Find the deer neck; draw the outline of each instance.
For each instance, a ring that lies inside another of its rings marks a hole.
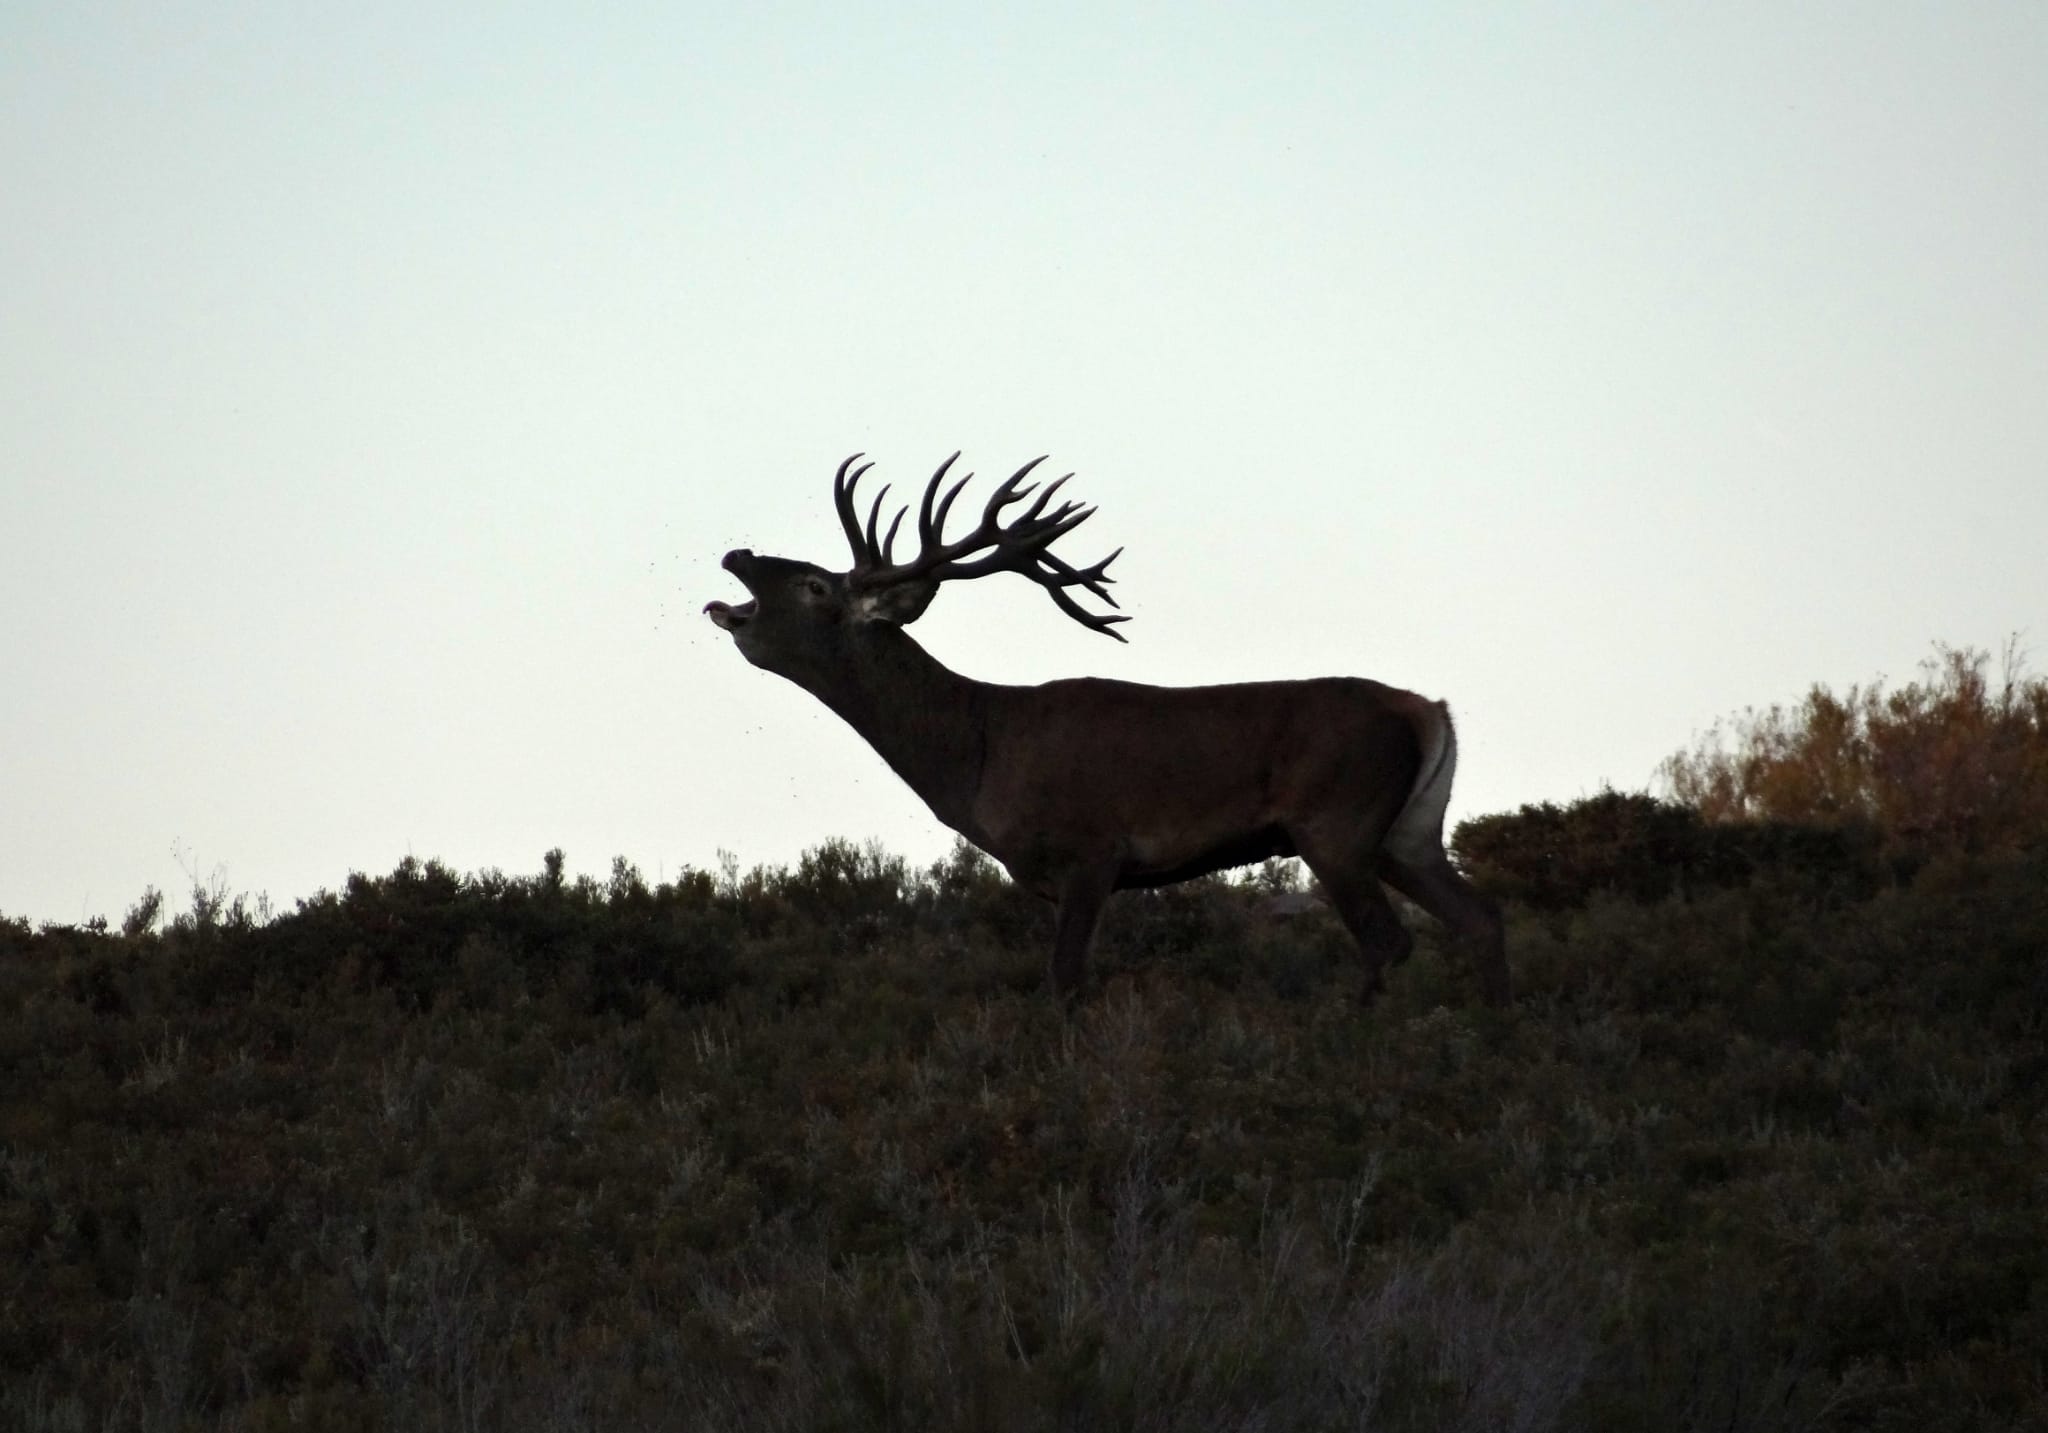
[[[987,726],[987,685],[951,671],[894,625],[878,625],[862,637],[855,660],[817,684],[803,684],[855,729],[947,825],[966,832],[981,777]]]

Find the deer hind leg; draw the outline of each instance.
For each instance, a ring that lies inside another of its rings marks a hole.
[[[1360,999],[1370,1005],[1384,988],[1387,967],[1404,962],[1412,950],[1412,937],[1399,919],[1374,873],[1370,857],[1320,843],[1312,836],[1293,833],[1296,850],[1325,891],[1362,952],[1365,972]]]
[[[1447,708],[1438,703],[1419,729],[1425,759],[1416,786],[1386,831],[1373,863],[1380,878],[1441,921],[1474,962],[1485,1002],[1497,1006],[1508,1004],[1511,993],[1501,919],[1495,904],[1459,875],[1444,852],[1442,831],[1457,760],[1456,737]]]
[[[1503,1007],[1511,1000],[1511,983],[1505,955],[1502,920],[1495,904],[1467,881],[1453,867],[1439,846],[1399,848],[1390,845],[1378,858],[1378,872],[1383,880],[1442,922],[1474,964],[1486,1004]]]

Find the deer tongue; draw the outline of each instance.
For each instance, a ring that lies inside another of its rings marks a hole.
[[[717,600],[706,603],[703,610],[717,626],[724,630],[732,630],[737,626],[743,625],[753,617],[756,609],[756,601],[750,600],[736,606]]]

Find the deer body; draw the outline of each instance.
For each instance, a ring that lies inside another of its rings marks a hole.
[[[1397,801],[1406,797],[1417,764],[1409,720],[1394,705],[1400,695],[1376,684],[1347,679],[1175,688],[1088,679],[1004,690],[989,719],[990,745],[999,752],[977,806],[998,847],[1033,841],[1071,859],[1114,849],[1119,859],[1117,886],[1157,885],[1276,855],[1296,855],[1288,829],[1311,818],[1331,788],[1383,792]]]
[[[1097,919],[1112,890],[1166,884],[1273,856],[1302,856],[1365,952],[1368,999],[1411,944],[1379,885],[1383,880],[1443,919],[1473,952],[1486,999],[1504,1003],[1509,985],[1497,913],[1447,862],[1440,832],[1455,761],[1455,738],[1445,705],[1363,678],[1339,678],[1168,688],[1091,677],[1021,687],[980,682],[948,670],[901,629],[927,606],[940,580],[998,570],[1022,570],[1048,586],[1064,610],[1099,631],[1122,619],[1083,612],[1061,589],[1078,585],[1106,600],[1104,562],[1077,572],[1044,550],[1091,512],[1068,503],[1041,519],[1050,488],[1020,520],[998,527],[996,512],[1033,490],[1015,491],[1028,466],[996,492],[975,535],[946,545],[939,534],[958,483],[932,517],[932,501],[945,467],[927,488],[919,517],[925,553],[899,568],[874,536],[880,498],[862,534],[843,465],[835,492],[857,562],[848,574],[738,549],[723,563],[755,596],[739,608],[713,602],[706,609],[751,661],[804,687],[855,728],[942,821],[999,861],[1018,882],[1059,905],[1050,976],[1057,991],[1078,990]],[[994,545],[995,554],[967,564],[962,554]]]

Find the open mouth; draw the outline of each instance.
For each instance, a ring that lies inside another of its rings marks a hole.
[[[726,631],[732,631],[744,625],[754,617],[757,602],[750,600],[736,606],[715,600],[705,604],[703,610],[717,626]]]
[[[736,605],[714,600],[706,603],[703,610],[718,627],[729,632],[737,631],[753,620],[757,612],[757,600],[751,599]],[[736,549],[726,553],[721,562],[723,568],[737,577],[751,592],[755,588],[751,577],[756,560],[753,553],[746,549]]]

